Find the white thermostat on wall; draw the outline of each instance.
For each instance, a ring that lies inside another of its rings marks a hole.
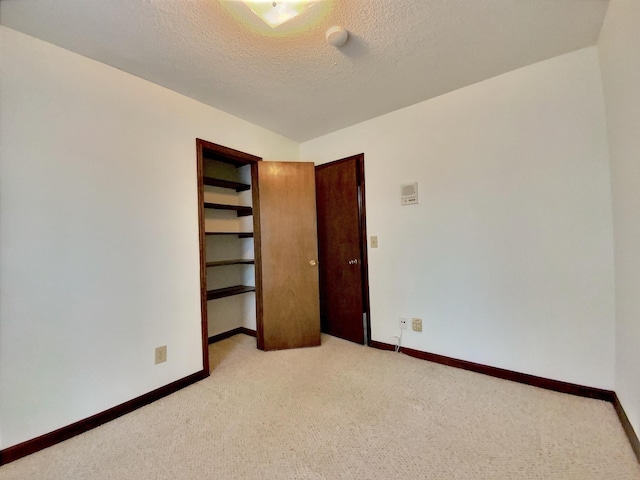
[[[406,184],[401,185],[401,204],[402,206],[418,204],[418,189],[417,182]]]

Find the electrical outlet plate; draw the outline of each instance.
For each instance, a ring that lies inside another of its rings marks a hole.
[[[400,318],[399,323],[400,329],[405,330],[407,329],[408,319],[406,318]]]
[[[412,327],[413,331],[420,332],[422,332],[422,319],[418,318],[413,318],[412,321]]]
[[[163,346],[157,347],[155,350],[155,364],[166,362],[167,358],[167,346],[165,345]]]

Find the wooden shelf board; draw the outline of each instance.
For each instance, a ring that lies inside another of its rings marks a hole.
[[[240,238],[251,238],[254,236],[253,232],[205,232],[205,235],[235,235],[239,237]]]
[[[215,261],[207,262],[205,267],[216,267],[230,265],[235,265],[244,264],[248,265],[256,263],[253,259],[231,259],[233,260]]]
[[[207,291],[207,300],[212,300],[231,296],[238,295],[255,291],[255,287],[242,285],[235,286],[218,289],[212,290]]]
[[[203,160],[211,160],[228,164],[233,166],[237,168],[241,167],[250,163],[251,162],[241,160],[237,160],[228,156],[223,155],[208,149],[203,149]]]
[[[207,209],[225,210],[236,211],[238,217],[244,216],[248,216],[252,215],[253,211],[252,207],[247,206],[243,206],[223,204],[204,202],[204,208]]]
[[[224,180],[212,177],[204,176],[203,178],[203,182],[205,185],[218,187],[230,189],[240,192],[250,190],[251,186],[243,183]]]

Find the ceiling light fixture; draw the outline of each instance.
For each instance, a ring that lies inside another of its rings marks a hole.
[[[269,27],[275,28],[302,13],[312,4],[318,0],[286,1],[262,0],[243,0],[250,10],[265,22]]]

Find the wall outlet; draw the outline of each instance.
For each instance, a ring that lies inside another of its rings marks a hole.
[[[406,318],[400,318],[399,323],[400,329],[404,330],[407,329],[408,319]]]
[[[418,318],[413,318],[412,321],[412,327],[413,331],[420,332],[422,332],[422,319]]]
[[[166,362],[167,358],[167,346],[165,345],[163,346],[157,347],[155,350],[155,364]]]

